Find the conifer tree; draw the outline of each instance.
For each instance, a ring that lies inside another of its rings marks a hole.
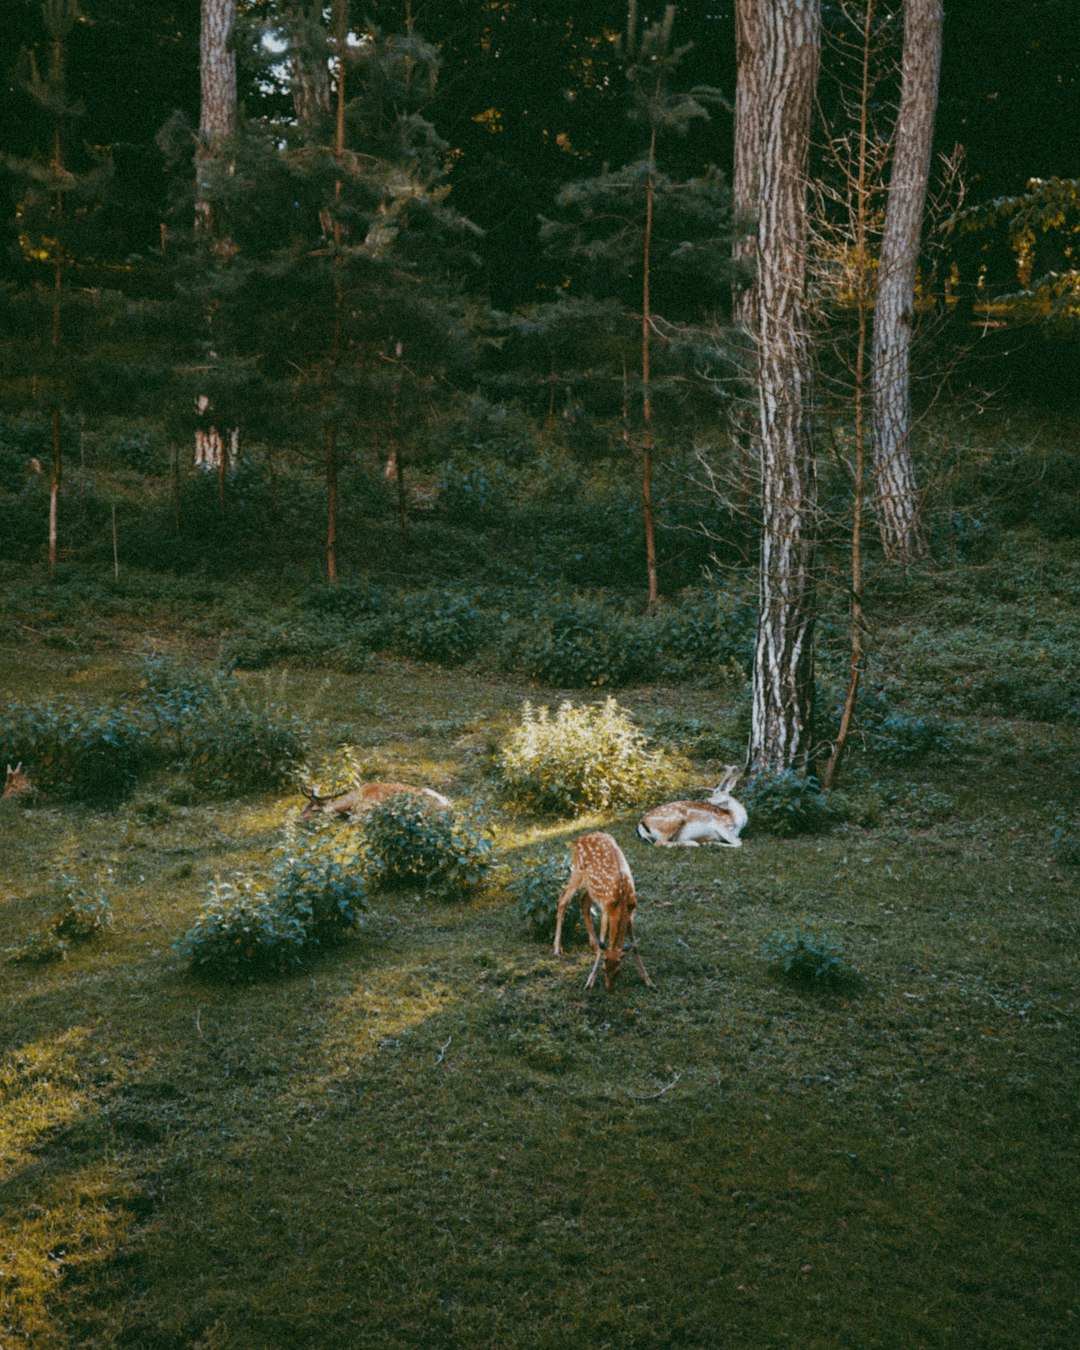
[[[82,165],[71,152],[72,132],[82,108],[69,97],[66,74],[67,45],[83,18],[77,0],[45,0],[41,13],[48,44],[44,72],[32,50],[24,55],[21,86],[42,113],[48,141],[35,158],[4,157],[19,185],[18,215],[20,248],[31,282],[14,303],[24,316],[17,343],[12,345],[8,375],[11,385],[38,408],[46,408],[50,426],[51,463],[48,523],[48,557],[50,572],[55,571],[59,553],[59,505],[64,472],[63,442],[65,416],[77,403],[79,361],[66,336],[80,301],[85,309],[93,298],[72,291],[72,276],[93,238],[96,210],[103,197],[110,167],[106,158],[83,155]]]
[[[659,592],[652,482],[657,391],[666,375],[713,371],[722,360],[717,309],[730,281],[730,190],[715,168],[679,181],[661,171],[658,154],[662,137],[684,135],[694,121],[709,119],[709,108],[723,100],[713,88],[677,89],[677,71],[690,46],[673,45],[675,5],[666,6],[662,19],[645,27],[639,21],[636,0],[630,0],[626,31],[617,44],[628,91],[628,116],[643,134],[642,156],[629,164],[568,185],[558,196],[559,219],[544,223],[543,235],[550,246],[564,250],[573,272],[566,296],[576,307],[557,301],[553,315],[579,327],[582,293],[610,307],[619,337],[616,348],[623,378],[636,369],[637,424],[648,609],[656,608]]]
[[[189,289],[215,301],[215,325],[232,360],[217,373],[228,380],[248,434],[289,448],[320,468],[326,492],[325,563],[328,581],[338,578],[338,515],[343,470],[365,443],[384,451],[395,398],[399,408],[408,401],[405,384],[427,384],[453,356],[460,331],[456,310],[456,264],[466,265],[471,228],[448,204],[447,149],[422,111],[438,73],[437,52],[416,33],[390,35],[351,28],[345,0],[335,0],[329,29],[309,20],[292,34],[307,45],[289,60],[293,70],[318,66],[318,46],[332,67],[332,108],[287,128],[270,119],[240,128],[232,166],[215,206],[221,232],[233,249],[228,268],[205,268]]]

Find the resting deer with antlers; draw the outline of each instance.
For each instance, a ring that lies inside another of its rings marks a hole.
[[[307,820],[318,814],[324,814],[332,817],[363,815],[391,797],[401,795],[410,795],[422,797],[440,809],[449,809],[452,803],[444,796],[428,788],[393,782],[370,782],[335,794],[320,795],[313,789],[301,788],[302,794],[309,799],[300,813],[300,819]]]
[[[739,770],[734,766],[728,766],[721,781],[706,800],[671,802],[652,809],[643,816],[637,825],[637,833],[644,841],[663,846],[695,846],[713,842],[730,847],[741,847],[740,835],[748,820],[746,809],[729,793],[739,776]]]
[[[613,837],[607,833],[595,832],[581,836],[573,845],[571,873],[566,887],[558,900],[554,952],[557,956],[562,954],[561,935],[566,907],[576,892],[583,891],[582,912],[591,947],[596,957],[585,987],[592,988],[599,966],[603,961],[605,985],[609,990],[620,969],[625,950],[632,951],[643,981],[649,988],[654,987],[639,955],[634,927],[634,912],[637,901],[633,878],[625,857]],[[597,939],[591,911],[594,904],[600,911],[600,935]]]

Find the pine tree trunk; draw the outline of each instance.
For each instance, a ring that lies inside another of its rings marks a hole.
[[[851,391],[855,452],[852,474],[850,645],[848,684],[836,738],[820,778],[822,787],[827,790],[833,787],[851,732],[863,670],[865,628],[863,566],[863,523],[865,510],[867,405],[869,392],[868,367],[869,341],[873,296],[868,263],[872,202],[872,191],[869,179],[869,128],[874,0],[865,0],[861,53],[862,63],[855,175],[850,183],[851,197],[852,242],[857,263],[857,332]]]
[[[236,19],[236,0],[201,0],[200,57],[200,118],[198,144],[196,154],[196,218],[202,227],[213,231],[209,185],[222,144],[235,135],[237,120],[237,83],[235,51],[229,45]]]
[[[811,367],[804,321],[808,223],[806,180],[810,123],[819,64],[821,0],[757,0],[763,41],[757,73],[765,96],[762,103],[758,238],[757,319],[762,509],[759,621],[754,663],[750,764],[753,769],[770,771],[807,767],[813,706],[814,544],[816,528],[816,481],[810,422]]]
[[[917,479],[911,452],[910,353],[914,312],[914,288],[930,166],[942,42],[942,0],[906,0],[901,95],[879,268],[879,277],[873,336],[873,367],[874,459],[878,524],[886,559],[907,565],[926,555],[926,546],[921,528]]]
[[[50,574],[54,573],[58,558],[58,529],[59,501],[63,474],[62,447],[59,408],[54,408],[52,416],[52,434],[53,466],[50,487],[48,535],[48,550]]]
[[[646,211],[643,250],[641,365],[642,375],[642,411],[643,425],[641,485],[647,573],[647,608],[649,613],[654,612],[658,604],[658,576],[651,476],[651,464],[654,439],[653,426],[653,406],[651,392],[651,344],[652,322],[651,299],[651,260],[654,200],[656,133],[654,128],[649,151],[649,172],[646,184]]]
[[[236,57],[230,41],[236,18],[236,0],[201,0],[200,57],[200,122],[195,161],[196,185],[195,228],[213,240],[214,252],[222,263],[228,259],[229,242],[219,237],[213,210],[213,178],[221,169],[222,146],[235,134],[237,123],[237,88]],[[196,401],[196,411],[208,420],[195,431],[195,466],[210,470],[227,470],[230,466],[230,450],[238,444],[238,434],[234,431],[225,436],[211,420],[213,411],[209,398],[201,394]],[[207,323],[212,327],[212,316],[207,315]]]

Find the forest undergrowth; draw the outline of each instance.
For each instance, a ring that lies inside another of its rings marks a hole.
[[[804,783],[774,784],[756,800],[741,849],[654,849],[635,836],[647,786],[605,805],[545,813],[510,799],[498,755],[525,708],[614,704],[676,791],[700,791],[745,751],[750,581],[734,569],[701,620],[709,583],[688,580],[651,619],[621,589],[555,575],[570,532],[539,546],[537,575],[513,578],[493,521],[469,530],[445,508],[415,523],[406,567],[358,574],[331,593],[309,574],[93,567],[71,558],[54,581],[10,561],[1,657],[0,757],[21,758],[37,789],[1,803],[0,1344],[38,1347],[673,1346],[1071,1347],[1077,1342],[1077,975],[1080,747],[1075,681],[1080,564],[1063,489],[1038,513],[1016,521],[1000,506],[939,520],[939,567],[873,578],[874,658],[838,788],[819,800]],[[548,925],[572,840],[589,827],[613,832],[638,881],[640,947],[656,989],[645,988],[628,960],[612,991],[583,989],[591,960],[579,933],[557,960]],[[426,784],[451,798],[463,835],[393,813],[372,836],[342,821],[300,828],[301,786],[329,789],[362,777]],[[184,937],[230,889],[292,914],[268,960],[194,971]],[[827,724],[843,690],[843,605],[825,601],[820,714]],[[387,871],[388,839],[454,863],[433,888],[407,863]],[[613,621],[621,643],[646,650],[620,671]],[[543,627],[557,600],[577,621]],[[355,885],[329,859],[354,858]],[[468,557],[490,559],[464,585]]]

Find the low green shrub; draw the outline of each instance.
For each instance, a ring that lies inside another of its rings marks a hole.
[[[84,866],[74,866],[69,870],[49,879],[48,888],[51,899],[51,907],[42,925],[27,936],[9,955],[11,960],[40,963],[66,958],[71,946],[87,942],[112,926],[113,914],[109,891],[110,869],[91,874]]]
[[[149,755],[149,741],[142,723],[122,709],[101,709],[65,703],[40,701],[28,704],[10,703],[0,709],[0,760],[14,764],[20,762],[40,792],[90,804],[109,804],[124,799],[131,791]]]
[[[215,879],[210,885],[208,898],[191,926],[174,945],[193,972],[216,978],[235,980],[259,973],[280,972],[300,964],[308,939],[304,924],[298,913],[287,911],[278,898],[249,877],[240,877],[233,881]]]
[[[638,621],[599,601],[585,598],[556,598],[537,606],[533,614],[512,627],[506,635],[500,660],[504,668],[521,672],[540,682],[559,687],[622,686],[643,675],[653,654]]]
[[[299,919],[309,943],[332,942],[358,926],[366,906],[367,885],[364,873],[364,861],[350,831],[337,829],[338,822],[317,821],[305,831],[290,830],[283,850],[272,866],[273,894],[287,916]]]
[[[737,590],[722,588],[689,590],[674,604],[663,607],[654,615],[642,621],[642,642],[653,654],[650,676],[672,682],[694,679],[720,680],[726,683],[743,680],[752,666],[756,619],[756,599]]]
[[[452,901],[470,898],[486,881],[495,858],[492,843],[481,831],[452,812],[426,803],[413,794],[403,794],[384,801],[366,816],[364,831],[370,877],[373,887],[388,888],[414,884],[437,899]]]
[[[466,593],[442,588],[431,589],[401,596],[395,611],[394,623],[385,630],[382,640],[405,658],[447,665],[458,664],[469,659],[483,648],[494,644],[498,631],[497,619]]]
[[[534,940],[549,943],[553,942],[557,915],[557,902],[568,881],[570,870],[570,854],[564,850],[558,853],[548,852],[531,854],[524,858],[507,888],[528,933]],[[584,925],[581,918],[580,905],[571,900],[565,915],[562,936],[564,942],[571,942],[584,937]]]
[[[807,930],[784,930],[776,931],[766,937],[762,945],[762,955],[768,964],[794,983],[818,987],[833,987],[852,981],[856,976],[855,968],[847,961],[837,940],[827,933],[817,933]]]
[[[1069,866],[1080,866],[1080,825],[1061,816],[1054,823],[1051,829],[1051,853],[1057,863]]]
[[[576,705],[566,700],[552,717],[547,708],[524,704],[520,725],[508,732],[497,752],[496,768],[506,795],[521,804],[549,814],[571,816],[587,810],[604,809],[635,803],[672,789],[689,775],[688,766],[672,755],[649,749],[645,735],[611,697],[600,705]]]
[[[332,613],[320,616],[316,621],[306,617],[284,621],[261,618],[245,624],[242,632],[231,639],[225,647],[223,657],[226,667],[249,671],[261,670],[278,663],[288,663],[301,667],[324,667],[351,673],[366,669],[371,663],[375,646],[364,626]]]
[[[308,734],[297,718],[270,696],[251,693],[229,676],[210,673],[168,657],[150,657],[144,662],[143,701],[159,762],[183,773],[202,796],[223,796],[276,790],[292,780],[305,753]]]
[[[758,773],[752,777],[740,797],[748,813],[750,828],[755,831],[785,837],[823,832],[833,823],[833,815],[815,777],[790,769],[769,773]]]

